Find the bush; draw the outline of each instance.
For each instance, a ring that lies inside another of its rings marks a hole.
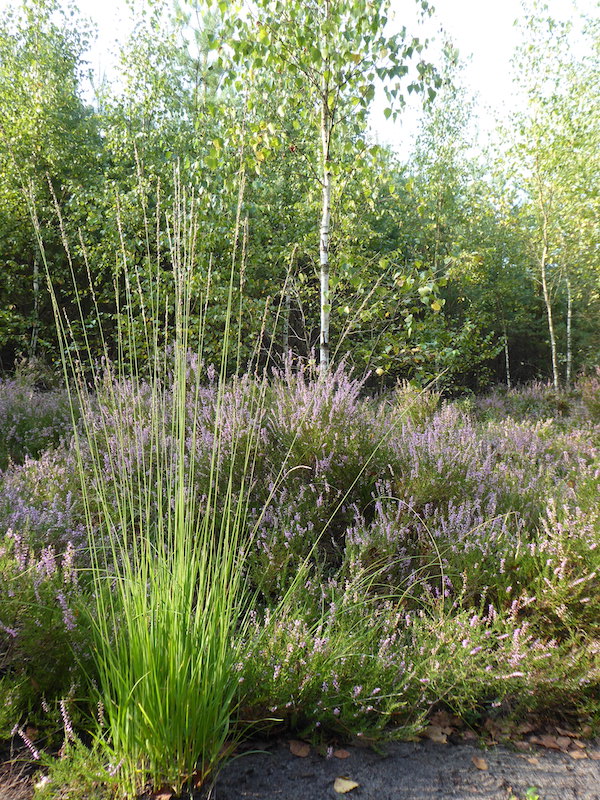
[[[596,367],[595,374],[580,378],[577,383],[577,387],[581,394],[582,401],[589,417],[594,422],[600,422],[600,367]]]
[[[37,458],[48,448],[55,447],[63,440],[72,436],[72,419],[67,393],[61,390],[55,389],[46,390],[37,388],[34,376],[30,373],[21,373],[14,379],[0,380],[0,429],[3,433],[0,437],[0,470],[6,469],[9,463],[22,464],[27,457]]]
[[[69,693],[73,685],[81,680],[80,665],[75,657],[77,651],[82,659],[89,662],[89,633],[80,625],[78,608],[83,600],[78,583],[74,548],[68,546],[62,556],[58,557],[51,545],[36,552],[29,548],[21,536],[8,530],[0,545],[0,674],[2,678],[1,688],[4,698],[0,738],[6,737],[14,725],[23,721],[22,717],[39,716],[42,702],[48,703]]]
[[[238,673],[242,717],[246,720],[276,719],[295,733],[316,736],[382,735],[390,723],[400,736],[416,731],[430,708],[443,700],[473,721],[499,704],[517,713],[561,707],[599,714],[600,524],[596,500],[600,476],[599,429],[578,413],[560,422],[484,412],[429,399],[414,414],[413,392],[405,387],[395,403],[364,397],[362,384],[339,369],[320,379],[289,365],[266,384],[246,375],[222,387],[219,401],[208,371],[186,409],[187,420],[196,420],[196,434],[183,447],[185,496],[197,498],[197,512],[204,515],[211,482],[210,458],[218,431],[220,446],[213,462],[219,493],[211,502],[217,532],[230,513],[218,498],[230,491],[229,504],[246,492],[240,508],[241,538],[249,547],[243,565],[254,597],[249,626],[240,636]],[[0,637],[5,668],[0,690],[5,698],[4,732],[45,697],[66,694],[80,673],[68,647],[75,646],[80,657],[90,654],[89,632],[80,626],[68,632],[64,614],[86,601],[86,571],[81,572],[78,586],[64,583],[70,564],[87,565],[84,510],[75,477],[77,458],[73,443],[65,443],[4,471],[0,520],[12,526],[1,560],[0,620],[7,630]],[[139,532],[159,524],[180,456],[169,434],[172,412],[169,393],[107,375],[105,386],[85,409],[81,458],[96,541],[103,549],[107,515],[133,546]],[[525,389],[525,399],[511,395],[511,407],[526,407],[539,390]],[[126,490],[132,513],[120,516],[118,501]],[[49,647],[61,669],[46,676]],[[94,463],[108,465],[99,485]],[[252,470],[248,471],[248,448],[253,441]]]

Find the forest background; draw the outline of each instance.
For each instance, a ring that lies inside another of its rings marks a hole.
[[[496,382],[514,383],[540,377],[562,387],[597,363],[600,344],[599,176],[600,172],[599,19],[557,20],[540,4],[526,4],[519,22],[521,41],[512,63],[522,102],[499,122],[491,145],[475,148],[476,101],[465,88],[459,54],[449,40],[432,49],[409,29],[388,33],[389,4],[358,0],[330,5],[340,11],[325,25],[311,2],[258,0],[237,10],[232,3],[146,2],[131,5],[134,27],[121,48],[113,75],[90,90],[89,65],[84,60],[95,31],[74,6],[48,0],[9,4],[0,21],[0,369],[11,370],[21,358],[57,359],[53,316],[30,208],[34,205],[52,278],[61,304],[73,318],[76,291],[84,306],[83,336],[101,353],[100,325],[90,310],[95,299],[107,341],[136,296],[126,293],[123,264],[151,265],[151,253],[168,251],[169,227],[147,223],[160,208],[169,209],[181,184],[193,196],[199,228],[197,294],[212,285],[204,345],[206,357],[218,361],[226,318],[232,251],[241,246],[244,260],[235,291],[242,318],[241,357],[247,361],[256,348],[276,360],[286,353],[323,360],[323,325],[330,326],[328,360],[346,359],[380,387],[405,377],[423,385],[434,377],[448,391],[481,390]],[[401,117],[406,101],[418,96],[425,109],[410,152],[403,157],[373,138],[368,118],[376,98],[386,95],[385,118]],[[173,271],[166,255],[160,265],[167,283]],[[427,17],[435,13],[426,1],[414,6]]]

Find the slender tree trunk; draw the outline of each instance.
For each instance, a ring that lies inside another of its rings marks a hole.
[[[440,247],[441,233],[441,222],[440,224],[443,201],[441,193],[439,193],[436,208],[436,217],[435,238],[433,262],[434,274],[437,278],[438,272],[438,264]]]
[[[542,215],[543,219],[542,232],[542,249],[540,257],[540,271],[543,295],[546,311],[550,341],[553,381],[554,389],[559,390],[559,377],[557,351],[556,338],[554,325],[552,305],[548,280],[547,268],[548,256],[548,218],[545,206],[542,201]]]
[[[37,249],[34,255],[33,266],[33,320],[31,336],[29,348],[29,358],[33,358],[36,354],[40,323],[39,316],[40,294],[40,273]]]
[[[290,322],[291,300],[290,291],[286,287],[286,291],[284,299],[283,326],[283,341],[282,339],[283,356],[284,360],[287,358],[289,350],[289,330]]]
[[[327,85],[325,81],[323,85],[321,131],[322,147],[322,210],[320,230],[320,368],[323,373],[328,369],[330,353],[329,339],[330,317],[329,260],[332,176],[330,166],[330,155],[331,123],[329,110]]]
[[[554,324],[551,296],[548,279],[549,233],[548,205],[551,201],[544,186],[539,165],[536,160],[535,178],[537,185],[539,207],[542,218],[542,233],[541,252],[539,257],[540,275],[543,295],[546,311],[550,343],[553,381],[555,390],[559,389],[559,377],[556,338]]]
[[[509,390],[512,386],[510,364],[509,344],[508,340],[506,324],[506,320],[503,320],[504,349],[505,362],[506,376],[506,383]]]
[[[571,283],[569,278],[566,279],[567,297],[567,310],[566,333],[566,366],[565,385],[567,389],[570,387],[572,368],[572,300]]]
[[[547,247],[544,245],[541,261],[541,274],[543,294],[546,311],[550,341],[552,368],[554,389],[559,390],[559,378],[556,339],[553,317],[553,313],[547,277]]]

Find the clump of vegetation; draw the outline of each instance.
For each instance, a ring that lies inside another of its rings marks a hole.
[[[17,740],[51,770],[39,797],[134,797],[166,787],[173,793],[208,782],[235,741],[259,727],[320,740],[414,736],[433,709],[448,708],[474,725],[494,708],[511,715],[559,711],[600,722],[600,374],[597,368],[596,230],[588,175],[599,154],[595,63],[570,53],[567,27],[530,15],[526,27],[535,44],[521,50],[522,83],[536,113],[519,121],[520,139],[498,165],[470,163],[469,102],[456,81],[453,55],[436,68],[405,28],[388,37],[390,2],[328,2],[322,18],[301,0],[257,0],[242,18],[223,2],[204,15],[196,3],[197,37],[190,37],[184,2],[175,20],[153,4],[122,53],[122,78],[93,110],[81,97],[81,67],[88,34],[48,0],[0,18],[0,360],[6,371],[0,381],[0,740]],[[369,139],[368,123],[376,76],[385,83],[392,117],[406,89],[428,97],[422,130],[407,164]],[[46,372],[36,357],[43,353],[54,366]]]
[[[577,416],[548,436],[549,421],[482,420],[447,403],[433,411],[437,398],[414,397],[432,412],[402,419],[386,399],[372,401],[341,368],[323,380],[291,365],[265,385],[251,377],[217,385],[198,369],[196,391],[179,407],[186,421],[196,420],[196,438],[186,437],[181,452],[157,428],[156,407],[171,426],[178,396],[161,394],[151,382],[111,379],[111,404],[94,403],[79,443],[79,464],[90,491],[70,522],[75,531],[88,524],[98,550],[67,545],[62,553],[44,547],[44,532],[22,518],[22,528],[8,537],[3,556],[5,579],[0,611],[3,627],[3,692],[12,704],[4,728],[41,715],[41,702],[55,702],[94,675],[101,693],[87,695],[88,714],[100,696],[108,719],[112,703],[129,744],[138,730],[146,755],[157,725],[156,753],[175,752],[150,686],[147,706],[139,680],[156,667],[156,685],[169,686],[169,664],[190,666],[177,692],[182,713],[189,701],[189,683],[202,663],[198,642],[207,636],[204,606],[201,635],[177,622],[182,611],[161,606],[160,619],[140,629],[137,617],[153,620],[163,574],[170,590],[177,575],[172,546],[161,538],[160,509],[179,479],[181,499],[196,495],[200,524],[210,507],[211,529],[186,529],[187,547],[200,548],[207,532],[216,542],[225,534],[224,521],[236,518],[235,543],[245,557],[230,564],[249,592],[242,608],[236,600],[215,641],[228,642],[223,661],[222,731],[241,733],[251,721],[316,738],[413,734],[423,724],[429,709],[443,703],[472,722],[498,704],[516,714],[559,709],[595,716],[599,678],[600,517],[595,504],[583,501],[598,481],[600,456],[587,423]],[[145,780],[177,784],[185,776],[199,780],[204,739],[195,733],[188,740],[190,761],[167,775],[132,757],[130,793]],[[91,581],[86,568],[91,562],[101,574],[117,565],[119,593],[109,593],[103,577]],[[50,639],[64,663],[54,675],[40,657]],[[2,476],[9,486],[22,479],[24,492],[32,491],[26,475],[33,461]],[[109,726],[105,732],[115,752],[105,763],[118,763],[126,746]],[[195,588],[187,613],[198,613],[198,575],[189,576],[182,562],[184,584]],[[249,481],[241,451],[252,442],[257,480]],[[126,695],[136,683],[136,704],[149,710],[139,718],[126,712]],[[100,481],[94,465],[110,458],[121,469]],[[218,573],[211,571],[205,601],[215,602]],[[203,470],[217,442],[220,448],[211,479]],[[123,674],[122,695],[111,695],[112,674]],[[69,491],[55,481],[57,515]],[[120,414],[126,423],[116,444],[114,423]],[[74,564],[83,569],[77,582],[65,579]],[[107,663],[90,658],[104,642]],[[206,500],[210,484],[230,489]],[[176,733],[186,726],[170,707]],[[93,626],[117,613],[109,629]],[[179,648],[174,645],[173,630],[185,632]],[[113,545],[105,520],[119,533]],[[68,447],[52,455],[70,459]],[[177,451],[187,469],[178,473]],[[168,561],[155,577],[163,552]],[[95,455],[84,456],[91,440]],[[132,671],[140,653],[138,678]],[[21,582],[26,570],[34,582]]]

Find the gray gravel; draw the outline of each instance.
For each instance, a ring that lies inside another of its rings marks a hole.
[[[266,751],[241,756],[224,767],[215,786],[205,797],[214,800],[331,800],[345,797],[352,800],[529,800],[527,791],[535,789],[541,800],[600,800],[600,761],[589,758],[577,760],[566,754],[537,747],[526,753],[518,753],[501,746],[485,749],[470,743],[444,745],[424,742],[384,744],[380,753],[361,747],[347,747],[351,755],[347,759],[327,758],[314,752],[304,758],[292,756],[285,741],[259,745]],[[333,787],[335,778],[344,776],[360,785],[346,794],[337,794]],[[484,759],[489,769],[477,769],[472,758]],[[599,752],[598,745],[589,744],[589,755]]]

